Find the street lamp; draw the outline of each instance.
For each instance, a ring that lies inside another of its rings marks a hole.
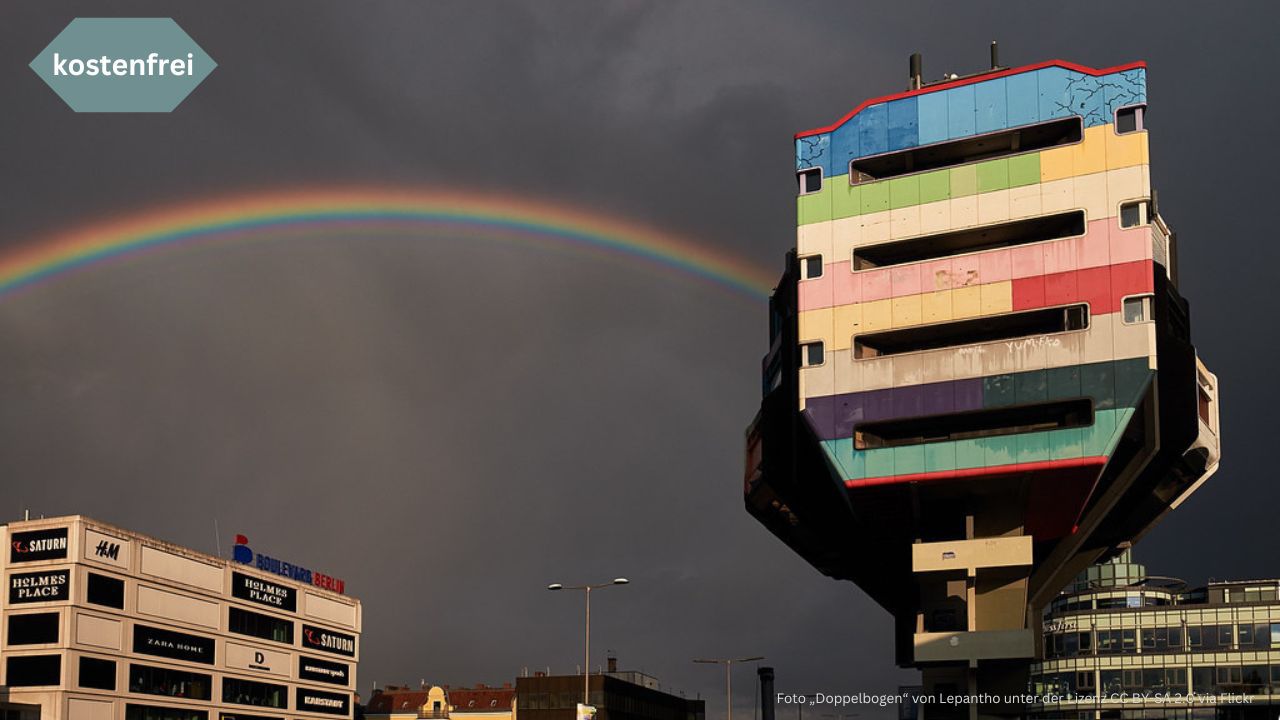
[[[696,663],[713,664],[724,664],[726,671],[726,678],[727,720],[732,720],[731,668],[733,663],[737,663],[763,660],[764,656],[751,656],[753,657],[716,659],[695,659],[692,661]]]
[[[547,586],[548,590],[556,591],[563,590],[583,590],[585,597],[586,618],[585,623],[585,651],[583,668],[584,672],[584,686],[583,705],[589,705],[589,690],[590,632],[590,605],[591,591],[615,585],[625,585],[629,583],[629,579],[620,577],[606,583],[589,584],[574,586],[565,586],[559,583],[554,583]]]

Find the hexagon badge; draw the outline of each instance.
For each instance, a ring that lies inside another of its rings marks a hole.
[[[52,90],[76,112],[169,112],[188,96],[217,65],[171,18],[75,18],[29,65]]]

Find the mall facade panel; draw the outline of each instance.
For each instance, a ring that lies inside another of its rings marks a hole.
[[[1127,547],[1215,471],[1219,460],[1217,379],[1199,360],[1191,342],[1189,306],[1178,291],[1177,239],[1160,213],[1150,177],[1145,63],[1098,70],[1063,61],[991,70],[934,84],[922,84],[915,59],[909,91],[863,102],[834,125],[800,133],[795,138],[798,205],[796,243],[770,301],[769,350],[762,364],[762,408],[747,431],[746,506],[755,517],[823,573],[856,582],[896,617],[898,662],[923,668],[925,690],[942,692],[1018,692],[1026,688],[1028,662],[1038,653],[1038,612],[1082,569]]]
[[[332,720],[353,717],[362,605],[356,599],[245,564],[214,557],[81,516],[71,516],[10,523],[0,529],[6,543],[0,566],[5,585],[0,625],[0,705],[8,717],[23,720]]]

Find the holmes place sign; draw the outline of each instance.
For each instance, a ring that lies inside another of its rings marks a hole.
[[[296,592],[291,588],[233,571],[232,592],[234,597],[270,607],[292,612],[296,610]]]
[[[66,558],[68,547],[68,529],[64,527],[53,529],[13,533],[10,537],[10,563],[21,563]]]
[[[53,571],[16,574],[10,575],[9,584],[8,603],[13,604],[66,601],[69,597],[69,570],[57,570]]]
[[[133,651],[139,653],[199,663],[213,664],[215,657],[215,641],[210,638],[156,628],[135,623],[133,637]]]

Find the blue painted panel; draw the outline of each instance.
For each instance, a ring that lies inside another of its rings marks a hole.
[[[842,175],[847,174],[850,161],[861,155],[856,122],[851,120],[843,125],[832,133],[831,173],[835,175]]]
[[[887,113],[889,150],[892,151],[915,147],[919,144],[918,137],[918,105],[916,97],[897,100],[888,103]]]
[[[1104,84],[1104,103],[1102,111],[1109,123],[1113,120],[1115,110],[1122,107],[1143,103],[1146,99],[1146,76],[1145,69],[1140,68],[1106,76]]]
[[[976,120],[976,132],[985,133],[1003,130],[1009,127],[1007,120],[1006,91],[1006,81],[1004,77],[998,79],[975,84]]]
[[[1008,128],[1040,122],[1037,73],[1024,73],[1005,78]]]
[[[860,149],[862,156],[870,156],[888,151],[888,131],[887,108],[885,103],[879,103],[863,110],[858,116],[859,122],[858,126]]]
[[[1066,69],[1055,67],[1049,67],[1036,71],[1038,86],[1039,104],[1039,118],[1041,122],[1059,118],[1067,117],[1074,114],[1069,107],[1068,83],[1070,82],[1072,73]]]
[[[975,92],[973,84],[950,89],[944,92],[947,98],[948,110],[948,138],[953,139],[975,135],[976,117]]]
[[[917,104],[919,120],[918,125],[919,144],[929,144],[948,140],[948,123],[947,100],[944,93],[931,93],[917,96]]]
[[[822,167],[824,176],[831,176],[830,151],[830,134],[822,134],[796,139],[796,171],[818,167]]]

